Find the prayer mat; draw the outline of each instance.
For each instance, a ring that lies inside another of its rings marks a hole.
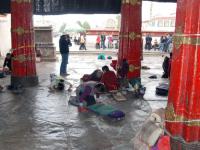
[[[104,116],[107,116],[114,119],[121,119],[125,117],[125,113],[120,110],[119,110],[116,108],[110,105],[99,103],[97,104],[95,104],[87,107],[88,109],[89,110],[96,113],[97,114]]]
[[[119,120],[123,119],[125,117],[125,113],[110,105],[105,104],[101,103],[99,103],[97,104],[91,105],[87,107],[86,108],[90,111],[102,116],[107,116],[107,117]],[[76,97],[77,96],[71,96],[69,100],[69,104],[70,104],[76,107],[79,107],[80,104]]]

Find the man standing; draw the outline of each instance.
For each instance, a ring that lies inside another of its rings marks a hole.
[[[151,45],[152,39],[152,38],[150,34],[148,34],[145,39],[146,39],[145,48],[145,49],[150,50],[152,49],[152,43]]]
[[[59,46],[62,59],[61,65],[60,68],[60,75],[63,76],[70,75],[68,74],[67,73],[67,66],[68,62],[69,50],[69,46],[72,46],[69,35],[67,33],[66,35],[62,35],[60,38],[59,42]]]
[[[105,35],[101,35],[101,48],[105,49],[106,48],[105,44],[106,36]]]
[[[85,49],[86,50],[87,50],[86,47],[85,43],[86,45],[86,36],[82,35],[81,34],[80,41],[80,46],[79,50]]]

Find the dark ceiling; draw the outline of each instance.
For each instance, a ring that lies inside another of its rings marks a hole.
[[[120,13],[121,0],[34,0],[34,14],[46,14],[46,15],[50,14],[55,15],[55,14],[78,13],[85,14],[100,13],[104,14],[109,13]],[[10,1],[12,0],[0,0],[0,13],[10,13]],[[175,2],[178,0],[152,0],[151,1],[160,2]],[[150,0],[142,0],[145,1],[150,1]]]

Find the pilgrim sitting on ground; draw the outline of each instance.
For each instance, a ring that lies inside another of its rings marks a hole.
[[[126,59],[123,59],[122,63],[118,69],[117,74],[119,79],[120,85],[120,87],[125,88],[129,86],[129,82],[127,77],[129,70],[129,65]]]
[[[96,70],[91,73],[92,74],[88,74],[82,75],[84,76],[80,79],[84,82],[91,81],[95,81],[100,82],[103,72],[99,69],[96,69]]]
[[[104,85],[98,82],[94,81],[87,81],[89,82],[84,82],[79,85],[76,89],[76,95],[78,100],[82,103],[86,103],[87,107],[88,106],[92,105],[96,103],[95,96],[96,94],[100,92],[104,92],[105,90]]]
[[[163,73],[162,78],[166,78],[170,77],[171,65],[172,57],[172,53],[170,53],[170,58],[167,56],[165,57],[163,62],[162,67],[164,72]]]
[[[7,72],[10,72],[12,68],[11,67],[11,61],[12,55],[9,53],[7,53],[6,56],[5,60],[4,58],[3,70]]]
[[[109,70],[109,67],[107,66],[103,66],[102,68],[103,74],[100,82],[102,82],[104,84],[107,91],[118,90],[119,88],[119,83],[116,75],[114,71]]]

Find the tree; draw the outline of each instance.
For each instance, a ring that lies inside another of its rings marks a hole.
[[[120,29],[121,23],[121,16],[119,15],[116,16],[117,24],[117,29]]]
[[[83,24],[83,28],[87,30],[92,28],[90,26],[90,25],[86,20]]]
[[[77,24],[82,28],[86,30],[91,29],[90,24],[86,21],[83,22],[83,23],[79,21],[77,21]]]
[[[82,29],[83,27],[83,26],[81,22],[79,21],[77,21],[77,23]]]
[[[64,33],[66,29],[66,23],[63,23],[60,28],[59,31],[59,33]]]

